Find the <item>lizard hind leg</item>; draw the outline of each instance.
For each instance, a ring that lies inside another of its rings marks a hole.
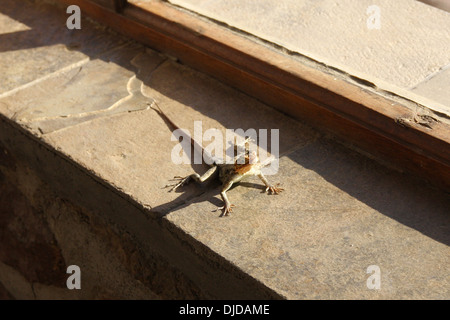
[[[169,191],[170,192],[171,192],[184,185],[188,183],[189,183],[192,178],[192,175],[186,177],[176,176],[172,179],[168,180],[176,183],[167,184],[164,188],[170,188]]]
[[[193,180],[198,183],[202,183],[203,182],[212,176],[217,170],[217,166],[212,166],[206,173],[201,176],[199,174],[195,173],[185,177],[177,176],[176,176],[172,179],[169,181],[174,181],[176,182],[165,186],[164,188],[172,188],[168,191],[171,192],[182,186],[187,184],[188,183],[192,180]]]

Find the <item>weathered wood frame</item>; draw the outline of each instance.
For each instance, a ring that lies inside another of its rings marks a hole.
[[[332,133],[342,140],[401,170],[422,178],[441,188],[450,191],[450,129],[448,123],[441,121],[433,122],[431,128],[415,121],[417,114],[406,105],[351,82],[302,63],[278,50],[244,35],[179,9],[165,2],[156,0],[152,2],[131,4],[124,0],[59,0],[66,3],[79,5],[83,12],[102,23],[155,49],[173,56],[181,61],[226,83],[298,119],[303,120]]]

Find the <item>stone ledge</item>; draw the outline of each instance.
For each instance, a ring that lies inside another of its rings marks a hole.
[[[217,81],[132,42],[92,26],[85,21],[83,34],[56,28],[50,39],[39,38],[41,50],[25,49],[30,38],[25,37],[16,43],[17,52],[4,48],[0,53],[27,59],[30,66],[45,66],[41,59],[46,50],[57,50],[57,67],[43,68],[44,72],[31,74],[0,93],[0,171],[6,192],[15,200],[3,199],[8,205],[0,227],[10,236],[0,247],[0,295],[15,298],[100,298],[120,298],[167,299],[172,298],[277,299],[326,298],[405,299],[410,298],[445,299],[449,297],[448,269],[449,239],[448,195],[441,191],[432,189],[415,179],[388,169],[374,161],[352,151],[316,131]],[[236,208],[231,217],[222,219],[214,209],[221,204],[217,189],[188,185],[180,193],[168,193],[162,188],[172,176],[205,171],[203,166],[175,165],[169,159],[174,143],[170,139],[170,130],[157,113],[146,107],[153,99],[157,100],[180,127],[192,130],[193,120],[202,120],[204,128],[280,128],[282,156],[279,174],[268,179],[281,182],[286,191],[278,196],[264,195],[260,181],[251,180],[230,191],[229,195]],[[7,11],[0,5],[0,23],[25,11],[32,17],[38,8],[49,19],[63,20],[64,14],[49,5],[23,4],[11,0]],[[83,272],[83,289],[75,293],[64,288],[65,266],[78,264]],[[382,284],[380,290],[369,290],[366,285],[368,265],[380,265]],[[75,52],[63,48],[75,43],[80,49]],[[33,29],[47,28],[46,23],[33,24]],[[14,75],[13,64],[1,67]],[[29,249],[38,244],[42,251]],[[40,260],[51,252],[51,259]]]
[[[2,201],[2,207],[13,198],[13,204],[7,207],[9,216],[2,213],[2,228],[11,233],[9,238],[2,242],[1,255],[4,266],[0,273],[0,281],[14,298],[27,299],[32,296],[17,287],[31,286],[36,299],[56,298],[79,299],[188,299],[275,298],[279,296],[243,273],[203,246],[192,251],[180,229],[161,220],[131,198],[44,143],[35,139],[18,127],[1,117],[0,136],[2,143],[2,154],[8,155],[0,164],[0,168],[4,178],[6,191],[12,188],[17,195]],[[83,273],[83,289],[76,292],[65,289],[65,268],[72,264],[79,265]],[[57,259],[58,268],[51,267],[46,256],[53,251],[58,252]],[[39,245],[35,237],[29,238],[32,232],[44,233],[44,237],[52,239]],[[17,222],[30,246],[17,239]],[[35,219],[39,219],[49,227],[35,231]],[[55,249],[44,247],[53,244]],[[34,248],[36,243],[40,250],[26,248]],[[200,257],[198,251],[204,252]]]

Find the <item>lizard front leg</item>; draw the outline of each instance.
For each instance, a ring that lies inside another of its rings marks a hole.
[[[167,185],[166,184],[165,188],[171,187],[172,188],[168,191],[170,192],[188,183],[192,180],[193,180],[198,183],[202,183],[211,177],[217,170],[217,166],[212,166],[206,173],[201,176],[199,174],[195,173],[185,177],[177,176],[176,176],[172,179],[169,181],[179,181],[173,184]]]
[[[232,207],[234,207],[234,205],[230,203],[226,194],[226,191],[230,189],[234,182],[230,181],[226,183],[225,183],[222,188],[221,193],[220,193],[222,198],[224,202],[224,205],[225,206],[217,208],[222,210],[222,215],[220,216],[228,216],[229,213],[232,212]]]
[[[278,185],[280,184],[274,185],[270,184],[263,174],[260,172],[258,175],[258,176],[262,181],[265,185],[266,187],[265,192],[271,191],[270,192],[273,194],[278,194],[284,190],[283,188],[279,188]]]

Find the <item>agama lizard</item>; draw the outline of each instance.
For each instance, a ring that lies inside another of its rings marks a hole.
[[[201,183],[207,180],[218,172],[220,181],[222,182],[222,187],[220,193],[225,205],[217,209],[223,210],[221,216],[228,216],[234,206],[229,200],[226,193],[233,185],[239,182],[244,178],[248,176],[255,175],[259,177],[266,187],[265,192],[269,192],[272,194],[278,194],[285,189],[278,187],[279,184],[275,185],[270,184],[261,171],[261,170],[267,163],[263,164],[260,162],[255,152],[250,153],[247,147],[246,150],[243,161],[237,161],[238,156],[235,158],[234,163],[221,163],[215,159],[205,151],[203,147],[198,144],[193,138],[189,136],[192,145],[195,150],[195,146],[201,150],[203,155],[210,158],[211,167],[206,173],[200,176],[197,172],[186,177],[176,176],[171,180],[178,181],[175,183],[164,187],[171,187],[170,192],[188,183],[192,180],[198,183]],[[161,109],[156,102],[151,103],[157,106],[157,110],[155,109],[175,130],[179,128]],[[245,144],[248,144],[249,139],[245,139]]]

